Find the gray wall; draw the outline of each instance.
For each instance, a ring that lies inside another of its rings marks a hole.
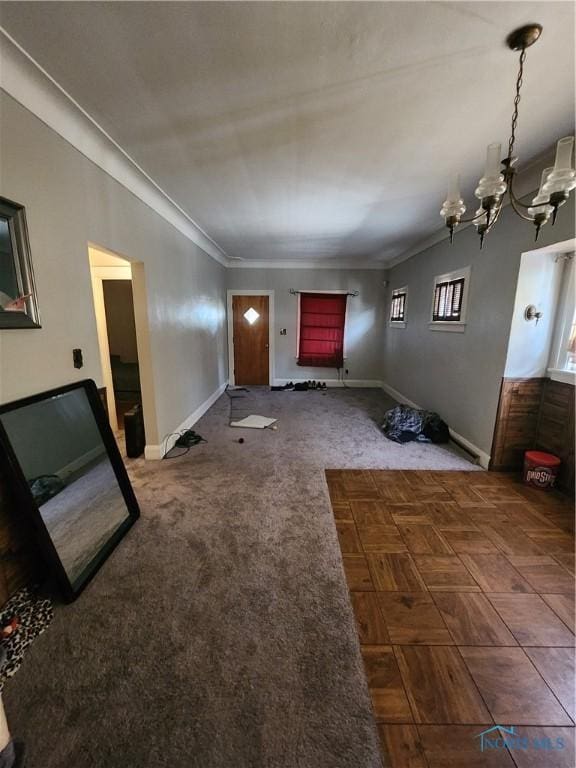
[[[532,225],[521,220],[507,207],[492,233],[486,238],[484,249],[480,251],[475,229],[470,227],[456,234],[453,246],[445,239],[388,271],[387,316],[393,288],[408,286],[408,316],[406,329],[386,328],[382,380],[422,407],[438,411],[453,429],[485,452],[490,453],[501,380],[505,367],[521,254],[535,247]],[[464,333],[432,331],[428,329],[434,276],[471,265],[471,277],[466,329]],[[549,225],[542,231],[538,245],[542,246],[574,237],[574,203],[562,207],[555,228]]]
[[[88,241],[111,250],[131,260],[144,262],[146,281],[158,434],[147,434],[147,443],[158,443],[166,433],[171,432],[227,379],[225,282],[226,270],[209,256],[10,97],[0,91],[1,128],[0,135],[0,194],[26,206],[42,326],[40,330],[0,331],[0,400],[4,402],[82,378],[92,378],[102,384],[88,254]],[[73,347],[83,348],[85,367],[77,371],[72,364]]]
[[[277,379],[307,379],[334,380],[338,377],[336,369],[299,367],[296,360],[298,297],[288,293],[291,288],[308,291],[321,290],[359,290],[358,297],[348,297],[345,338],[346,354],[345,366],[349,371],[348,380],[381,380],[383,326],[385,290],[383,285],[384,273],[380,271],[368,271],[341,269],[228,269],[228,288],[233,289],[274,290],[275,308],[274,340],[275,348],[275,375]],[[287,336],[279,336],[282,328],[287,328]]]

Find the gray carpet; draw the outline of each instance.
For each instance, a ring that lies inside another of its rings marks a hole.
[[[34,643],[19,673],[5,686],[5,704],[12,733],[28,742],[29,768],[330,768],[379,768],[379,749],[323,473],[323,468],[396,467],[447,469],[474,468],[450,448],[390,444],[376,426],[391,401],[376,390],[334,390],[325,393],[251,393],[255,413],[279,418],[278,430],[241,430],[228,427],[230,402],[225,394],[195,427],[209,442],[192,448],[186,457],[154,463],[131,461],[129,467],[143,515],[75,605],[57,606],[52,627]]]

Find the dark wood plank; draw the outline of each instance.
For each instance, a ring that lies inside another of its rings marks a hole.
[[[480,592],[480,587],[458,557],[454,555],[439,556],[429,555],[413,557],[417,568],[427,588],[431,591],[442,590]]]
[[[485,595],[473,593],[434,593],[434,599],[455,642],[459,645],[493,645],[516,646],[517,642]]]
[[[402,723],[413,722],[413,717],[392,646],[362,646],[361,650],[365,668],[367,681],[372,701],[375,719],[379,723]]]
[[[350,505],[355,522],[359,525],[379,524],[386,525],[394,525],[390,506],[384,502],[380,501],[351,501]]]
[[[535,530],[531,530],[526,533],[546,554],[561,554],[565,553],[569,554],[574,552],[575,541],[573,536],[563,531]]]
[[[431,525],[404,524],[399,526],[400,531],[409,551],[413,554],[454,554],[448,542],[442,533]]]
[[[354,520],[351,508],[350,503],[346,502],[332,502],[332,509],[335,520],[342,521],[353,522]]]
[[[513,567],[503,554],[461,554],[460,559],[480,586],[484,592],[511,592],[530,593],[534,590]]]
[[[342,559],[345,573],[350,591],[374,591],[374,587],[372,581],[366,558],[360,554],[343,554]]]
[[[426,590],[426,586],[412,558],[409,554],[369,554],[367,560],[374,585],[378,591],[395,591],[408,592]]]
[[[514,524],[506,522],[491,522],[487,524],[479,525],[481,532],[490,540],[506,555],[540,555],[544,554],[541,548],[525,533],[517,528]]]
[[[440,530],[478,530],[476,525],[470,519],[462,508],[454,502],[434,502],[425,505],[425,510],[433,525]]]
[[[571,720],[521,648],[503,647],[460,647],[460,652],[496,723],[520,725],[571,725]]]
[[[549,529],[554,530],[555,526],[546,516],[528,503],[524,502],[500,502],[496,505],[499,510],[505,513],[510,523],[514,525],[522,531],[544,529]]]
[[[481,530],[447,530],[443,532],[445,538],[455,552],[459,554],[464,553],[480,554],[497,553],[498,549],[494,543],[489,540]]]
[[[407,547],[397,527],[393,525],[374,525],[358,526],[358,533],[363,549],[366,554],[371,553],[397,553],[408,552]]]
[[[575,553],[573,552],[571,553],[555,553],[554,558],[557,562],[569,571],[573,576],[576,575],[576,560]]]
[[[377,592],[376,596],[380,604],[383,616],[392,644],[396,645],[413,644],[442,645],[453,645],[453,640],[430,594],[426,592],[407,593],[403,592]]]
[[[444,723],[483,724],[491,722],[491,718],[457,649],[443,646],[394,646],[398,662],[408,697],[417,723]]]
[[[390,640],[385,622],[380,608],[380,604],[377,598],[376,593],[364,591],[365,592],[351,592],[350,595],[356,621],[356,623],[361,644],[372,645],[388,644]]]
[[[383,764],[392,768],[429,768],[416,726],[409,724],[378,724],[378,730],[381,746]]]
[[[512,750],[511,753],[517,768],[573,768],[576,764],[574,738],[574,728],[546,727],[538,726],[528,727],[524,726],[516,729],[517,734],[521,738],[527,739],[530,748]]]
[[[574,648],[525,648],[526,653],[572,719],[576,719],[575,686],[576,678]]]
[[[554,611],[572,632],[575,632],[576,622],[576,614],[574,598],[572,595],[564,594],[540,594],[545,601]]]
[[[336,528],[338,536],[340,548],[342,553],[362,553],[362,548],[361,543],[357,532],[355,523],[347,521],[336,521]]]
[[[543,600],[538,594],[488,594],[488,598],[521,646],[535,646],[566,647],[574,645],[574,635]]]
[[[505,749],[493,749],[481,751],[478,733],[493,726],[492,719],[483,725],[421,725],[417,726],[422,746],[428,761],[429,768],[515,768],[509,752]],[[396,768],[393,763],[390,768]]]
[[[548,556],[508,556],[509,560],[514,567],[531,585],[537,592],[573,594],[575,586],[573,577],[560,565],[552,558]]]

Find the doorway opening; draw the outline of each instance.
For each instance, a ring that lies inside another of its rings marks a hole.
[[[123,433],[125,416],[137,406],[141,406],[147,443],[157,442],[157,432],[151,360],[144,268],[142,262],[132,262],[95,245],[90,245],[88,249],[103,383],[105,391],[105,399],[110,425],[116,434]]]

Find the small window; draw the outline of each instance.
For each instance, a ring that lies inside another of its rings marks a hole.
[[[464,282],[464,278],[457,278],[459,279],[438,283],[435,285],[433,321],[454,321],[459,322],[461,318],[462,305]]]
[[[468,268],[436,277],[434,281],[434,289],[430,328],[450,330],[450,324],[454,325],[452,330],[462,330],[465,323],[466,308],[470,270]]]
[[[393,289],[390,310],[390,323],[404,327],[406,323],[407,293],[407,288]]]

